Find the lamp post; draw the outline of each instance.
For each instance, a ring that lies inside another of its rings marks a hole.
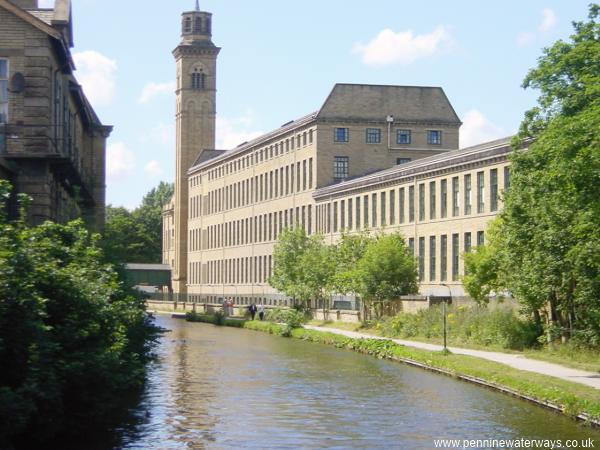
[[[447,346],[447,327],[446,306],[446,299],[444,299],[442,307],[443,313],[443,352],[445,353],[448,351]],[[451,289],[447,284],[443,283],[441,283],[441,285],[447,287],[449,291],[449,295],[450,301],[452,298],[452,294]]]

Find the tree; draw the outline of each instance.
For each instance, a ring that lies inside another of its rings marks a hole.
[[[384,305],[401,296],[418,292],[417,271],[416,262],[410,250],[406,245],[402,236],[398,233],[380,235],[368,243],[363,255],[358,262],[356,271],[359,282],[359,293],[366,306],[375,303],[380,306],[378,311],[376,307],[376,313],[380,316]]]
[[[332,249],[332,256],[335,267],[334,272],[330,280],[331,285],[329,291],[340,294],[356,294],[360,288],[360,284],[359,277],[357,273],[357,264],[363,256],[367,247],[373,239],[366,230],[356,234],[342,233],[340,240]]]
[[[538,106],[527,112],[515,144],[519,146],[524,139],[534,138],[527,151],[516,151],[511,158],[511,189],[505,196],[505,205],[491,244],[494,253],[481,258],[480,271],[473,274],[484,289],[489,289],[482,276],[489,270],[496,270],[498,284],[509,290],[529,312],[535,315],[543,314],[547,316],[549,340],[561,335],[564,340],[574,336],[586,344],[600,345],[600,199],[600,26],[597,21],[600,10],[599,5],[590,5],[589,21],[573,23],[575,31],[570,42],[559,41],[545,50],[536,67],[528,73],[523,84],[524,88],[535,88],[541,91]],[[493,257],[497,261],[488,268],[484,267]]]
[[[21,219],[14,222],[8,221],[4,209],[0,206],[0,424],[0,448],[9,448],[13,445],[30,448],[53,447],[48,441],[59,436],[103,428],[111,423],[125,396],[140,389],[143,385],[145,369],[158,330],[152,325],[142,302],[126,295],[113,268],[106,264],[98,244],[98,236],[90,234],[79,220],[63,225],[47,222],[39,227],[28,227],[24,221],[27,198],[21,197]],[[0,180],[0,200],[6,200],[10,188],[6,182]]]
[[[106,213],[106,222],[103,243],[103,247],[111,262],[121,264],[126,262],[149,263],[160,263],[162,259],[162,207],[169,201],[173,194],[173,184],[162,182],[144,197],[140,206],[131,212],[124,208],[108,206]]]
[[[283,230],[274,249],[274,263],[273,276],[268,280],[271,286],[300,302],[303,307],[312,299],[319,300],[324,298],[327,286],[329,286],[333,270],[332,260],[330,255],[331,249],[323,244],[323,239],[320,235],[307,236],[303,228],[298,227]]]

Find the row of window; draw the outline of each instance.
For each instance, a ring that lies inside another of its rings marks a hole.
[[[423,237],[418,237],[418,252],[415,252],[415,239],[410,237],[408,243],[413,255],[417,258],[419,281],[424,282],[446,281],[450,278],[453,281],[459,281],[461,275],[460,270],[460,254],[470,252],[473,244],[472,239],[473,232],[463,233],[462,250],[460,240],[461,235],[457,232],[450,235],[430,236],[429,238]],[[476,246],[484,245],[484,231],[476,231]],[[428,244],[428,250],[425,249]],[[464,269],[462,275],[465,275]]]
[[[270,145],[246,155],[228,163],[215,168],[208,172],[208,179],[211,180],[231,174],[279,156],[294,150],[313,143],[314,137],[313,138],[314,130],[310,129],[291,137]]]
[[[255,176],[209,192],[206,198],[205,210],[202,206],[202,200],[200,196],[194,196],[190,198],[190,218],[195,218],[203,214],[213,214],[263,201],[275,199],[288,195],[308,190],[313,188],[313,157],[266,173]]]
[[[375,228],[383,226],[415,222],[416,217],[415,198],[415,185],[362,195],[317,206],[316,213],[316,231],[322,233],[327,233],[371,227]],[[472,214],[475,207],[477,213],[494,212],[498,210],[499,190],[498,169],[476,172],[475,206],[472,202],[473,192],[471,174],[463,174],[463,196],[460,192],[460,176],[418,184],[418,222],[440,218],[447,218],[449,214],[453,217]],[[508,190],[510,182],[509,167],[504,167],[504,189]],[[486,186],[490,195],[486,196]],[[486,185],[486,172],[489,180]],[[428,195],[428,208],[425,202]],[[486,209],[486,199],[489,203]],[[463,204],[461,209],[461,199]]]
[[[365,133],[365,142],[368,144],[380,144],[382,141],[382,128],[366,128]],[[401,145],[408,145],[412,143],[412,130],[408,129],[396,129],[396,144]],[[334,130],[334,142],[339,143],[347,143],[350,139],[350,133],[349,128],[343,127],[336,127]],[[432,145],[442,145],[442,130],[427,130],[427,144]]]
[[[461,235],[457,233],[446,235],[423,237],[418,237],[418,249],[415,248],[415,239],[410,237],[408,244],[418,263],[419,282],[454,281],[459,281],[460,276],[466,273],[460,273],[460,255],[471,251],[473,244],[473,232],[463,233],[462,246],[460,241]],[[200,262],[190,262],[189,271],[190,284],[243,284],[266,283],[272,275],[273,265],[272,255],[265,255],[210,261],[204,264]],[[485,240],[484,231],[476,231],[476,246],[483,245]]]
[[[273,260],[272,255],[266,255],[262,256],[244,257],[238,258],[208,261],[203,264],[200,262],[189,262],[189,283],[193,285],[206,284],[253,284],[257,283],[261,284],[266,283],[272,275],[273,267]]]
[[[193,22],[192,18],[188,16],[183,21],[183,34],[192,33],[192,29],[195,34],[211,34],[211,21],[209,17],[206,17],[206,21],[203,16],[196,16]]]
[[[189,230],[189,251],[197,251],[236,246],[276,241],[283,229],[295,226],[301,226],[308,235],[312,234],[312,205],[305,205],[280,211],[210,226],[203,230],[199,228],[193,228]]]

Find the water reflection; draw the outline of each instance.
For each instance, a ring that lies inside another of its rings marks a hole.
[[[113,448],[136,449],[277,448],[383,448],[422,449],[433,448],[436,438],[459,439],[511,438],[580,439],[591,437],[600,442],[600,433],[580,426],[566,418],[518,400],[462,382],[414,368],[320,345],[243,330],[188,323],[165,317],[158,317],[159,325],[174,330],[164,336],[159,349],[160,358],[152,367],[144,399],[136,412],[143,423],[118,431],[122,442]]]

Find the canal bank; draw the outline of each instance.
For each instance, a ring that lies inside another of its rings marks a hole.
[[[409,347],[385,338],[376,338],[358,333],[353,336],[347,335],[353,333],[342,330],[333,330],[323,331],[311,327],[292,329],[291,337],[312,342],[316,342],[396,361],[436,372],[508,394],[600,428],[600,391],[592,387],[534,372],[522,370],[494,361],[486,360],[479,357],[463,354],[445,354],[435,349],[428,349]],[[278,335],[283,334],[284,325],[267,322],[240,321],[225,324]],[[211,320],[207,318],[200,321]]]

